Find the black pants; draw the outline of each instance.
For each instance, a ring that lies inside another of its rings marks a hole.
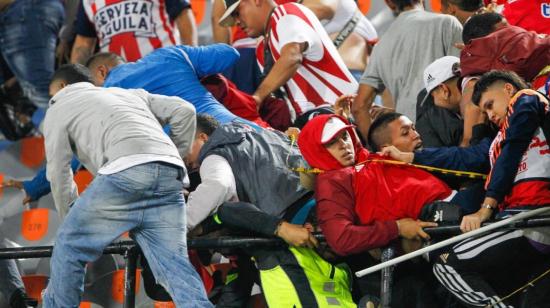
[[[519,307],[520,295],[502,301],[503,297],[524,285],[533,278],[541,274],[550,267],[550,256],[546,255],[535,249],[524,235],[524,230],[506,230],[492,233],[479,237],[466,240],[454,246],[449,253],[441,254],[434,265],[433,270],[436,277],[448,290],[469,307],[484,307],[488,305],[492,307]],[[546,298],[530,299],[530,307],[548,307],[548,292],[530,292]]]

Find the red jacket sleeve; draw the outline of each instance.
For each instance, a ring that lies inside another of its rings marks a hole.
[[[359,225],[359,220],[354,210],[355,206],[355,199],[353,189],[353,168],[346,168],[328,172],[318,175],[316,183],[316,199],[317,203],[316,207],[319,224],[326,239],[331,248],[338,254],[342,256],[352,254],[361,253],[371,249],[385,246],[392,240],[398,237],[398,231],[396,221],[388,221],[384,222],[376,221],[372,224],[368,225]]]

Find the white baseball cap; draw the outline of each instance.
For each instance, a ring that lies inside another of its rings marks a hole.
[[[235,19],[232,15],[239,5],[241,1],[242,0],[224,0],[225,5],[226,9],[224,13],[218,22],[220,26],[227,27],[229,27],[235,25]]]
[[[353,126],[354,125],[347,124],[337,117],[332,117],[328,119],[323,128],[321,140],[321,144],[325,144],[329,142],[339,133],[343,130]]]
[[[460,58],[453,56],[445,56],[436,60],[426,67],[423,74],[423,79],[426,90],[428,95],[438,86],[451,78],[460,76]]]

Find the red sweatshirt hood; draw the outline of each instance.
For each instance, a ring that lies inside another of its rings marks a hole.
[[[342,117],[333,114],[331,115],[320,115],[313,118],[305,125],[300,134],[298,140],[298,145],[303,156],[311,167],[327,171],[339,169],[344,167],[332,156],[321,142],[322,134],[325,125],[330,118],[336,117],[342,120],[345,124],[350,125],[349,121]],[[353,126],[346,128],[354,142],[355,158],[356,163],[365,160],[370,153],[364,148],[363,148]]]

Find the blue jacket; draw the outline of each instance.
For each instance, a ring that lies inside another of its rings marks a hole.
[[[50,183],[46,177],[46,168],[44,165],[38,172],[32,180],[27,181],[23,181],[23,186],[26,193],[31,199],[33,202],[39,199],[43,196],[48,194],[51,192]],[[81,163],[77,159],[74,155],[71,161],[71,168],[74,174],[81,167]]]
[[[172,96],[178,96],[194,105],[197,113],[207,113],[223,124],[233,121],[238,117],[229,111],[212,96],[200,82],[201,78],[207,75],[219,73],[234,64],[239,57],[238,52],[231,46],[224,44],[214,44],[209,46],[192,47],[183,45],[166,47],[158,49],[134,63],[121,64],[110,71],[104,83],[104,87],[141,88],[151,93]]]

